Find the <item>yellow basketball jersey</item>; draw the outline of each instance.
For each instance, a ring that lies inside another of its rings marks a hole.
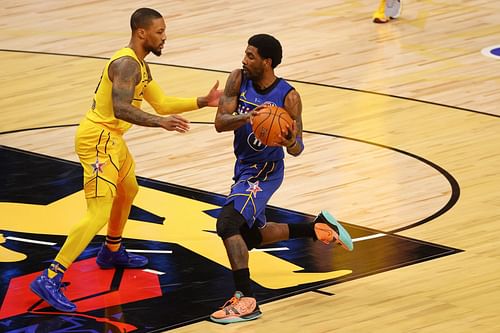
[[[131,123],[115,118],[113,109],[112,96],[112,83],[108,75],[108,70],[111,63],[115,60],[122,57],[127,56],[131,57],[139,63],[141,70],[141,74],[142,80],[135,87],[134,95],[132,104],[140,109],[143,98],[143,92],[148,83],[148,75],[145,63],[138,59],[134,51],[130,48],[126,47],[121,49],[114,54],[105,66],[100,80],[95,92],[93,103],[91,109],[87,112],[86,117],[93,122],[104,126],[114,132],[122,134],[128,130],[132,125]]]

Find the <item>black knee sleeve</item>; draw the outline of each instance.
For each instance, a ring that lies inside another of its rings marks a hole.
[[[244,225],[246,225],[246,221],[240,213],[234,209],[234,204],[230,203],[222,208],[217,220],[216,226],[217,234],[224,240],[230,237],[240,233],[240,228]]]
[[[245,224],[240,228],[241,235],[245,242],[248,249],[249,250],[259,246],[261,244],[262,240],[262,236],[258,228],[255,224],[250,228],[249,228],[247,224]]]

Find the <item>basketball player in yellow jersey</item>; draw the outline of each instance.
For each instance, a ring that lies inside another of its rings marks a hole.
[[[75,143],[76,150],[84,170],[84,188],[87,204],[87,211],[83,219],[72,228],[62,248],[49,268],[45,270],[30,285],[31,290],[59,311],[72,312],[77,310],[75,304],[68,300],[61,290],[61,285],[64,272],[82,252],[101,228],[107,223],[108,227],[106,240],[97,256],[97,264],[103,269],[116,267],[137,268],[145,266],[148,262],[147,258],[138,255],[128,254],[121,242],[122,233],[130,212],[133,200],[138,190],[134,161],[122,136],[133,124],[149,127],[161,127],[169,131],[185,132],[189,130],[189,121],[175,114],[208,106],[217,106],[222,92],[217,90],[218,82],[214,85],[206,96],[195,98],[181,98],[165,96],[158,84],[153,80],[149,67],[144,58],[151,52],[159,57],[166,39],[165,22],[161,14],[150,8],[140,8],[133,13],[130,21],[132,33],[129,45],[115,53],[105,67],[100,81],[97,87],[91,108],[81,122],[76,134]],[[144,112],[140,109],[143,98],[153,107],[157,113],[170,116],[163,117]]]

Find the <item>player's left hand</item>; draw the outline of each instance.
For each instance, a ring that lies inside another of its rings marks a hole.
[[[297,132],[298,132],[297,127],[296,121],[294,120],[291,126],[286,126],[283,130],[282,128],[282,132],[278,137],[280,141],[275,143],[282,146],[287,147],[291,146],[296,142]]]
[[[205,106],[216,107],[218,106],[220,97],[223,93],[223,90],[218,90],[219,83],[218,79],[213,87],[210,90],[206,96],[198,98],[198,105],[200,108]]]

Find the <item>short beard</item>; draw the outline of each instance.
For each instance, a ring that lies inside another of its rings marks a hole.
[[[259,71],[251,73],[247,71],[248,78],[253,81],[257,81],[261,79],[263,75],[263,71]]]
[[[146,48],[148,52],[152,53],[157,56],[161,56],[162,52],[162,49],[160,48],[154,48],[153,46],[147,45],[146,44]]]

